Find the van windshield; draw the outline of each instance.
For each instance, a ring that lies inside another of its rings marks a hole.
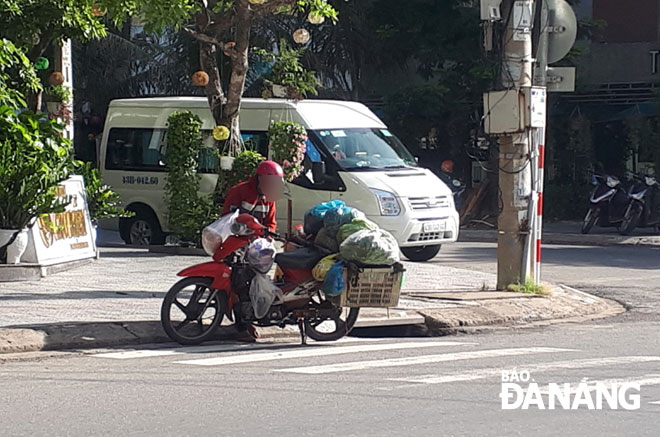
[[[350,129],[317,130],[313,131],[329,152],[343,169],[351,171],[360,170],[383,170],[418,166],[414,158],[398,138],[397,138],[386,129],[357,128]]]

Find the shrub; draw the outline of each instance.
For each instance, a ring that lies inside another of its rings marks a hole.
[[[196,171],[198,158],[202,145],[202,123],[199,117],[188,111],[172,113],[168,119],[166,164],[168,168],[168,176],[165,188],[170,228],[184,241],[201,246],[201,231],[207,225],[218,215],[218,211],[210,197],[202,197],[198,196],[199,186],[199,176]]]
[[[129,211],[124,210],[121,206],[121,200],[118,194],[112,190],[109,186],[102,184],[100,171],[92,166],[90,162],[78,162],[75,166],[75,172],[83,176],[85,184],[86,199],[91,219],[95,221],[106,218],[127,217],[134,215],[134,213]]]

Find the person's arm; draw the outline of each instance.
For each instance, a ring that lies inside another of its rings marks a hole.
[[[277,227],[276,216],[276,204],[273,202],[268,202],[269,208],[268,212],[266,216],[263,221],[263,225],[268,228],[270,232],[276,232]]]

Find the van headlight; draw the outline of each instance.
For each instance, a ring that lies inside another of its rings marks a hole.
[[[399,203],[394,194],[389,192],[376,189],[371,189],[378,201],[381,213],[381,215],[386,216],[395,216],[401,214],[401,208]]]

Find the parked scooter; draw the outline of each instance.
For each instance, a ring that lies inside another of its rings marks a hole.
[[[620,229],[621,235],[629,235],[637,227],[656,227],[660,232],[660,185],[654,176],[646,175],[636,175],[634,180],[638,181],[630,188],[629,194],[630,202],[625,212],[623,220]]]
[[[623,220],[629,201],[628,193],[619,179],[613,176],[607,175],[595,175],[592,176],[592,183],[595,187],[590,197],[590,201],[591,205],[583,221],[581,232],[586,235],[593,227],[597,222],[602,227],[620,226]]]

